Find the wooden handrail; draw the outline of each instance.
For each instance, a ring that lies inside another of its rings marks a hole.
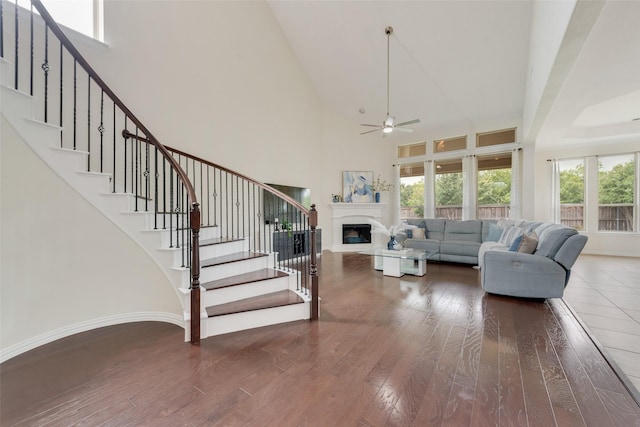
[[[193,187],[188,177],[173,157],[167,150],[148,130],[143,124],[126,106],[100,77],[84,58],[67,37],[46,9],[40,0],[31,0],[34,6],[52,31],[56,35],[67,50],[78,63],[82,66],[92,79],[113,101],[122,111],[147,137],[147,142],[151,143],[158,148],[164,157],[170,162],[171,166],[175,169],[187,188],[192,203],[197,203],[197,198]]]
[[[240,173],[225,167],[177,149],[169,146],[164,146],[168,151],[199,162],[239,177],[281,198],[307,215],[309,215],[310,210],[291,197],[272,187]],[[125,129],[122,132],[122,137],[136,139],[145,142],[152,142],[143,136],[134,134]]]
[[[186,173],[167,149],[153,136],[139,119],[135,116],[89,64],[67,37],[44,6],[40,0],[30,0],[32,4],[45,22],[46,26],[56,35],[60,42],[74,59],[85,71],[89,76],[114,103],[147,137],[147,142],[153,144],[176,172],[185,187],[191,202],[190,221],[190,226],[192,233],[192,245],[191,282],[190,286],[191,294],[191,317],[190,328],[192,344],[199,344],[200,340],[200,285],[199,281],[200,269],[199,250],[200,210],[198,200],[193,186]]]

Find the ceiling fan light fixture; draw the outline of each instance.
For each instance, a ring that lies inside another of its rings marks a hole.
[[[399,123],[395,123],[395,117],[389,114],[390,94],[390,41],[390,37],[393,33],[393,28],[389,26],[385,28],[385,33],[387,36],[387,110],[387,116],[381,125],[365,124],[361,124],[361,126],[374,127],[377,129],[361,132],[362,135],[382,130],[383,134],[387,134],[392,133],[396,129],[402,132],[412,132],[413,129],[403,128],[403,126],[420,123],[420,119],[416,119]],[[364,113],[364,109],[360,109],[360,113]]]

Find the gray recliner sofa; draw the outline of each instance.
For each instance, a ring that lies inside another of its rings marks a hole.
[[[570,276],[571,268],[587,242],[587,236],[578,233],[575,229],[552,223],[543,223],[530,230],[537,236],[538,242],[534,253],[524,253],[516,251],[511,251],[504,245],[487,242],[482,245],[486,248],[481,248],[481,284],[483,289],[489,293],[510,296],[541,299],[562,297]]]
[[[587,237],[578,233],[576,229],[552,223],[515,220],[500,221],[494,220],[477,220],[461,221],[441,219],[410,219],[406,223],[411,226],[424,229],[424,237],[416,238],[412,229],[404,230],[396,235],[396,240],[405,247],[430,251],[434,253],[428,260],[433,261],[445,261],[478,265],[481,272],[481,285],[488,293],[520,297],[542,299],[562,296],[570,275],[571,268],[587,242]],[[532,253],[526,253],[512,247],[514,241],[521,235],[535,236],[536,243]]]
[[[415,238],[412,229],[404,230],[396,235],[396,240],[405,247],[430,251],[434,253],[429,259],[433,261],[442,261],[462,263],[477,265],[479,250],[489,231],[489,224],[497,221],[483,220],[470,220],[464,221],[441,219],[408,219],[407,224],[424,230],[424,238]]]

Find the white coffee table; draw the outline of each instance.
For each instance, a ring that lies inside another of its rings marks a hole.
[[[428,251],[413,249],[389,250],[385,248],[375,248],[375,249],[359,252],[367,255],[374,256],[374,268],[383,272],[385,276],[400,277],[406,274],[418,276],[425,276],[427,269],[427,259],[433,255],[433,251]]]

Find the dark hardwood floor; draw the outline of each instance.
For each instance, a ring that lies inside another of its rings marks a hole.
[[[371,426],[394,425],[437,426],[514,426],[640,426],[640,409],[562,301],[533,302],[487,295],[480,289],[477,271],[469,266],[450,264],[429,264],[426,277],[389,278],[372,269],[372,259],[365,255],[324,252],[320,260],[321,318],[319,322],[296,322],[205,339],[199,348],[183,342],[183,331],[176,326],[151,322],[114,326],[75,335],[25,353],[0,365],[0,424],[32,426],[106,425],[113,426],[234,426]]]

